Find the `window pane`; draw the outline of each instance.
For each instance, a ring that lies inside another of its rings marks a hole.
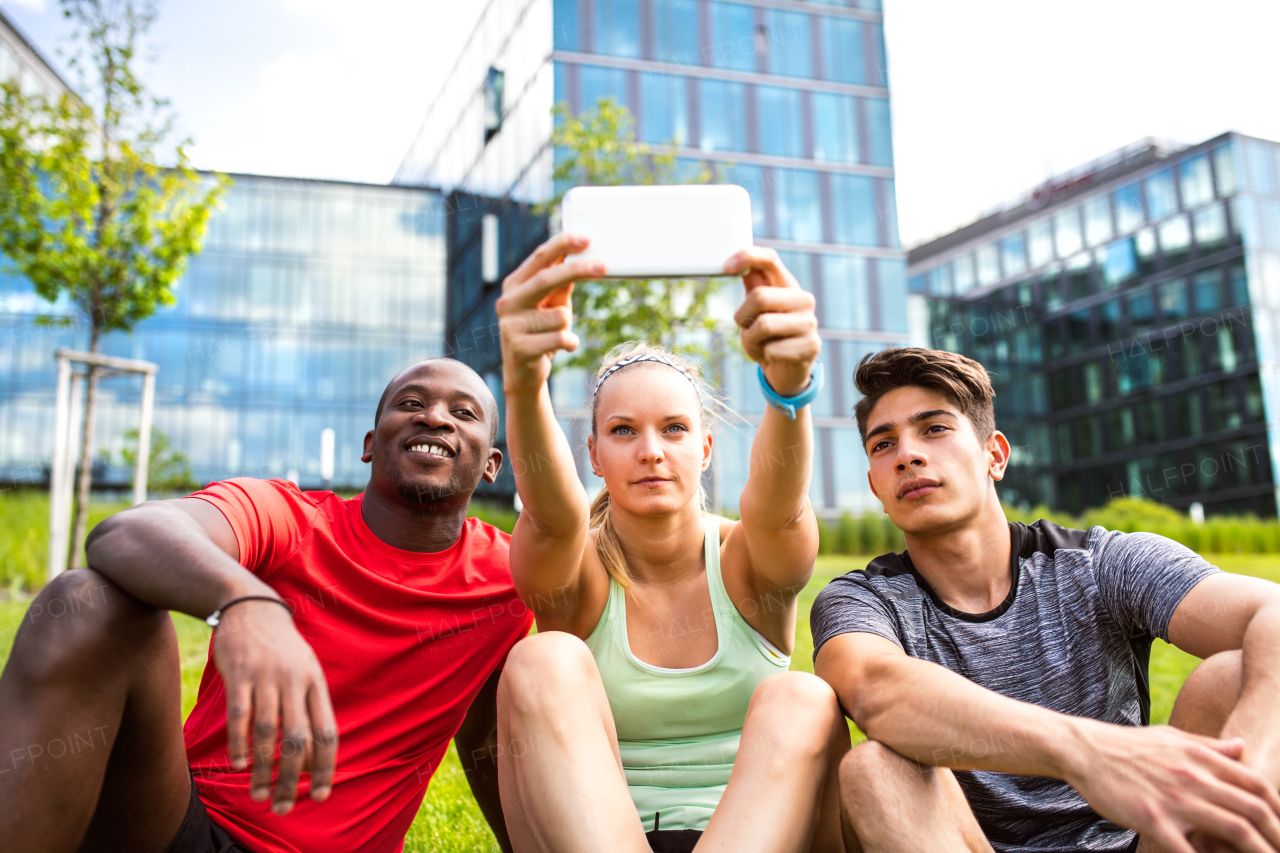
[[[1221,308],[1221,270],[1210,270],[1197,274],[1193,280],[1193,292],[1195,313],[1213,313]]]
[[[595,108],[600,100],[610,98],[625,106],[630,106],[626,101],[626,73],[622,69],[608,68],[596,66],[581,66],[580,71],[581,109],[584,111]]]
[[[996,246],[989,243],[978,248],[976,253],[977,267],[977,280],[980,285],[985,286],[996,283],[999,279],[999,267]]]
[[[819,23],[823,37],[824,78],[828,80],[853,84],[867,84],[866,62],[862,26],[860,21],[842,18],[824,18]]]
[[[745,133],[746,125],[744,102],[744,85],[739,83],[704,79],[699,82],[701,99],[701,136],[699,147],[706,151],[718,150],[743,151],[746,147]]]
[[[726,182],[742,186],[750,195],[753,227],[753,234],[758,237],[766,236],[766,208],[763,190],[763,172],[760,166],[739,163],[724,168],[723,174]]]
[[[1121,234],[1129,233],[1142,225],[1144,220],[1140,187],[1135,183],[1118,189],[1114,194],[1115,212],[1118,231]]]
[[[821,203],[817,173],[805,170],[774,169],[776,206],[775,213],[779,238],[803,242],[822,242],[822,228]]]
[[[1204,249],[1215,247],[1225,242],[1227,236],[1226,221],[1223,205],[1219,203],[1202,209],[1193,215],[1193,229],[1197,245]]]
[[[1246,140],[1242,143],[1249,177],[1250,186],[1256,191],[1262,194],[1269,195],[1277,194],[1277,182],[1273,160],[1269,146],[1264,143]]]
[[[1114,242],[1107,247],[1103,272],[1104,283],[1108,286],[1114,286],[1136,275],[1137,267],[1132,238],[1125,238]]]
[[[1178,279],[1160,285],[1158,289],[1161,317],[1162,321],[1167,322],[1184,319],[1188,316],[1185,279]]]
[[[756,55],[758,48],[754,26],[754,13],[752,7],[733,3],[712,2],[709,7],[712,33],[712,46],[703,48],[704,59],[709,59],[713,67],[747,71],[757,71]]]
[[[1171,169],[1166,169],[1151,176],[1144,182],[1146,193],[1148,211],[1152,220],[1158,220],[1177,210],[1177,201]]]
[[[1173,254],[1178,254],[1186,250],[1190,244],[1190,230],[1185,216],[1180,216],[1163,224],[1159,229],[1159,241],[1162,250],[1167,257]]]
[[[945,262],[927,273],[927,291],[930,295],[941,296],[952,296],[952,269],[951,264]]]
[[[766,86],[756,86],[759,140],[761,153],[778,156],[799,157],[804,156],[800,96],[800,92],[794,89]]]
[[[893,166],[893,160],[890,109],[888,99],[868,98],[863,100],[866,111],[870,149],[869,162],[874,165]]]
[[[881,326],[883,331],[902,333],[907,333],[906,262],[898,259],[876,258],[880,309],[881,315]]]
[[[579,31],[578,0],[554,0],[553,14],[554,28],[554,49],[575,51],[579,49],[580,42]]]
[[[770,9],[766,16],[765,48],[770,73],[787,76],[808,78],[813,76],[811,62],[811,47],[808,16],[802,13]]]
[[[1030,263],[1033,268],[1041,266],[1052,260],[1053,255],[1052,232],[1050,222],[1046,219],[1032,224],[1028,230],[1028,244],[1030,259]]]
[[[1079,208],[1073,207],[1067,210],[1061,211],[1054,216],[1055,233],[1059,258],[1066,258],[1080,250],[1083,244],[1080,231]]]
[[[855,163],[859,162],[858,145],[858,132],[856,116],[856,101],[850,96],[829,93],[813,92],[812,99],[815,125],[814,160],[826,162]]]
[[[821,257],[823,327],[832,329],[865,331],[870,329],[866,258],[856,256],[827,254]]]
[[[1184,207],[1193,207],[1213,199],[1213,187],[1208,155],[1200,155],[1181,164],[1180,169],[1182,199]]]
[[[613,56],[636,58],[640,57],[639,26],[637,0],[596,0],[594,7],[594,48],[596,53]]]
[[[1154,306],[1154,300],[1151,293],[1130,296],[1128,300],[1129,324],[1129,334],[1133,336],[1154,328],[1155,323]]]
[[[873,246],[879,243],[873,178],[864,176],[841,174],[834,174],[830,176],[834,211],[834,242],[851,245]]]
[[[1232,195],[1238,190],[1238,184],[1233,145],[1227,144],[1214,150],[1213,154],[1214,166],[1217,178],[1218,192],[1221,197]]]
[[[654,0],[654,42],[655,60],[692,66],[698,62],[696,8],[694,0]]]
[[[955,289],[956,295],[961,295],[971,290],[975,283],[974,261],[972,253],[958,256],[953,263]]]
[[[641,74],[641,96],[642,102],[640,136],[643,142],[659,144],[674,143],[681,146],[688,144],[688,122],[685,78],[673,75],[646,72]]]
[[[1006,277],[1017,276],[1026,270],[1025,239],[1022,231],[1003,238],[1000,244],[1004,275]]]
[[[1083,208],[1085,220],[1085,227],[1086,239],[1089,246],[1096,246],[1106,242],[1112,238],[1112,231],[1110,210],[1108,197],[1104,195],[1085,202]]]

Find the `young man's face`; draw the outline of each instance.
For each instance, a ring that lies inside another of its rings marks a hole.
[[[387,391],[383,408],[374,430],[365,436],[363,461],[373,463],[369,487],[388,493],[394,492],[409,503],[427,505],[455,499],[469,499],[481,479],[493,483],[501,463],[502,453],[491,446],[492,431],[497,412],[493,398],[479,376],[463,365],[444,358],[420,363],[397,377]]]
[[[962,527],[979,513],[987,500],[993,499],[991,480],[1001,480],[1008,460],[1009,444],[999,431],[981,442],[970,419],[942,394],[922,387],[906,386],[884,394],[868,417],[865,447],[869,457],[869,483],[894,523],[907,534],[931,535]]]

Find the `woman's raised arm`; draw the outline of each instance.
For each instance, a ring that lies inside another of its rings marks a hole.
[[[769,404],[753,442],[748,479],[739,500],[740,522],[726,544],[726,555],[735,550],[745,556],[750,575],[749,582],[758,591],[789,590],[796,593],[811,577],[818,546],[816,521],[808,497],[813,462],[813,428],[810,407],[799,408],[793,420]],[[735,316],[745,354],[759,364],[770,387],[780,397],[794,397],[808,389],[821,345],[812,295],[802,289],[772,249],[755,248],[736,255],[726,266],[726,271],[742,275],[747,293]]]
[[[555,417],[548,386],[553,354],[560,350],[573,351],[580,343],[572,328],[571,292],[574,280],[602,275],[604,266],[592,261],[564,261],[566,254],[583,250],[587,239],[561,233],[543,244],[503,282],[503,293],[496,305],[500,330],[506,402],[508,450],[523,510],[513,533],[511,566],[516,589],[536,614],[541,629],[575,630],[578,605],[584,594],[582,565],[589,518],[587,495],[577,475],[572,451]]]

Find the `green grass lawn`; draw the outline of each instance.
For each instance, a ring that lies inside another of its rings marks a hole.
[[[452,746],[430,786],[405,843],[407,853],[464,853],[499,850],[472,797]],[[1157,640],[1153,649],[1150,669],[1153,723],[1167,722],[1177,691],[1199,659]],[[865,565],[865,557],[821,557],[814,578],[801,595],[796,645],[791,668],[811,672],[812,641],[808,624],[808,612],[816,595],[832,578]],[[209,631],[202,621],[180,614],[173,615],[181,649],[184,714],[191,710],[206,659]],[[1260,555],[1226,555],[1210,560],[1224,569],[1280,582],[1280,557]],[[25,601],[0,601],[0,662],[7,659],[15,631],[27,606]]]

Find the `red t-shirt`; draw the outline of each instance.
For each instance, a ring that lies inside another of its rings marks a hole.
[[[184,738],[197,789],[209,813],[236,841],[259,853],[311,853],[315,851],[400,851],[429,782],[478,691],[532,625],[533,618],[514,590],[509,567],[509,536],[475,518],[467,519],[457,543],[437,554],[404,551],[382,542],[368,529],[361,515],[362,495],[346,501],[329,492],[302,492],[289,482],[245,479],[216,483],[192,496],[213,503],[229,521],[239,544],[241,564],[267,583],[294,609],[294,623],[315,652],[326,676],[340,736],[334,785],[327,802],[310,801],[308,775],[303,773],[296,805],[287,816],[272,815],[269,802],[257,803],[249,798],[249,770],[233,771],[227,753],[224,685],[211,660],[204,670],[196,705],[185,723]]]

